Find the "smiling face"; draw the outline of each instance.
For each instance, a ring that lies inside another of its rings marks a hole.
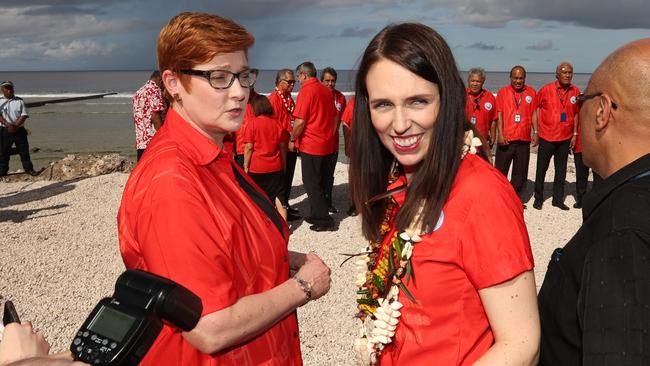
[[[476,73],[468,75],[468,86],[471,94],[476,95],[480,93],[483,88],[483,87],[485,80],[480,74]]]
[[[425,158],[432,140],[433,129],[440,109],[440,98],[439,89],[437,85],[422,78],[396,63],[385,59],[381,59],[370,67],[366,78],[371,120],[376,132],[383,144],[395,157],[408,173],[413,173]]]
[[[573,74],[573,69],[571,65],[566,63],[564,64],[560,64],[556,69],[556,77],[561,86],[567,87],[570,86],[572,80]]]
[[[517,69],[512,70],[510,77],[511,83],[512,88],[517,91],[520,91],[524,89],[525,83],[526,74],[524,70],[520,68],[515,68]]]
[[[217,142],[221,142],[225,134],[238,130],[242,123],[245,108],[249,94],[249,88],[244,88],[240,85],[239,80],[235,79],[229,89],[214,89],[206,78],[199,76],[189,76],[189,83],[186,83],[187,88],[181,83],[169,76],[170,71],[166,71],[164,77],[166,86],[172,95],[178,92],[181,102],[174,102],[174,109],[189,123],[200,132]],[[191,69],[200,70],[212,70],[217,69],[226,70],[236,73],[248,69],[248,63],[244,50],[231,53],[219,54],[206,63],[196,65]]]

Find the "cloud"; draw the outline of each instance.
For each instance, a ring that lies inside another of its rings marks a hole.
[[[532,45],[527,46],[526,49],[538,51],[544,51],[549,50],[553,48],[553,44],[552,40],[546,39],[543,40],[538,42]]]
[[[276,34],[266,33],[256,38],[257,41],[270,42],[284,43],[291,42],[299,42],[308,39],[308,36],[303,34],[292,34],[278,33]]]
[[[376,29],[372,28],[346,27],[348,28],[343,29],[339,36],[342,37],[355,37],[366,38],[372,36],[376,33]]]
[[[491,45],[485,43],[481,41],[482,42],[477,42],[471,45],[465,47],[467,48],[478,49],[478,50],[489,51],[503,50],[504,48],[503,46]]]
[[[479,2],[471,0],[427,0],[429,4],[447,7],[455,11],[457,20],[480,27],[491,28],[504,27],[509,21],[522,19],[544,21],[554,21],[601,29],[626,29],[635,28],[650,29],[650,23],[648,19],[648,5],[646,0],[626,0],[623,5],[621,1],[601,0],[548,0],[544,1],[534,0],[483,0]],[[530,22],[528,26],[536,24]]]

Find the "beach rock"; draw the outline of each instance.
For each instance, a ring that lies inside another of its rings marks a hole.
[[[39,181],[43,180],[52,181],[63,181],[75,179],[91,177],[118,172],[123,172],[127,173],[132,170],[135,163],[129,159],[116,153],[112,154],[100,155],[81,155],[71,154],[58,161],[52,163],[46,168],[42,170],[38,176],[32,176],[22,173],[12,173],[1,179],[7,182],[34,181]]]

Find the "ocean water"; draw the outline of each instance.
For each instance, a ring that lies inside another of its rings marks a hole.
[[[26,126],[31,132],[29,140],[33,161],[37,169],[68,154],[111,153],[115,152],[131,157],[135,157],[135,136],[132,117],[131,99],[134,92],[147,81],[151,71],[80,71],[58,72],[44,71],[42,72],[0,72],[0,80],[10,80],[14,82],[16,95],[21,97],[27,102],[113,92],[118,94],[98,99],[70,102],[31,108]],[[339,70],[337,88],[349,97],[353,94],[355,70]],[[274,89],[275,70],[261,70],[256,87],[257,92],[269,93]],[[509,84],[509,76],[507,72],[488,72],[485,87],[495,92],[501,87]],[[555,73],[527,73],[527,84],[537,89],[545,84],[555,80]],[[575,74],[573,81],[582,91],[588,82],[590,74]],[[18,156],[13,156],[10,165],[11,171],[21,168]],[[299,85],[295,85],[294,93],[299,92]],[[461,73],[462,78],[466,79],[466,73]]]

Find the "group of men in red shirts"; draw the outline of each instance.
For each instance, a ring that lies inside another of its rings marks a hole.
[[[538,146],[533,208],[542,209],[544,199],[543,195],[544,181],[551,157],[553,156],[555,172],[552,205],[563,210],[569,209],[564,203],[564,189],[569,151],[573,149],[576,163],[577,189],[575,208],[580,208],[582,204],[582,196],[586,190],[588,168],[582,164],[577,122],[579,107],[576,97],[581,93],[572,82],[573,70],[571,63],[563,62],[556,67],[556,81],[544,86],[537,92],[525,83],[526,71],[521,65],[514,66],[510,72],[510,85],[501,88],[495,97],[491,92],[483,88],[485,80],[485,71],[479,68],[469,69],[466,108],[467,118],[491,149],[496,142],[495,167],[507,176],[512,164],[511,183],[522,200],[527,181],[530,152],[531,147]]]

